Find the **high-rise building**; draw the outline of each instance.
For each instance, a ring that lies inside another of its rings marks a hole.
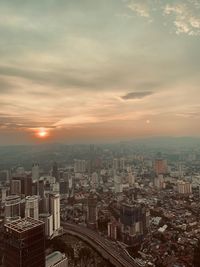
[[[21,215],[21,209],[20,211],[21,205],[21,197],[17,195],[9,195],[11,196],[7,196],[5,200],[5,220],[8,221],[19,219]]]
[[[10,186],[10,190],[11,194],[20,195],[21,195],[22,190],[21,189],[21,180],[13,179],[12,181],[11,179]]]
[[[58,166],[56,162],[54,162],[52,169],[52,176],[55,177],[57,183],[58,181],[59,183],[59,175]]]
[[[79,160],[75,159],[74,162],[74,172],[77,173],[84,173],[86,170],[86,161],[84,160]]]
[[[38,163],[34,163],[32,166],[32,178],[33,182],[38,182],[40,177],[39,163],[38,165]]]
[[[34,195],[36,196],[27,196],[25,200],[25,217],[30,217],[35,219],[38,220],[39,216],[39,200],[38,196]]]
[[[45,238],[44,223],[40,221],[28,217],[23,219],[16,220],[10,223],[5,224],[4,229],[4,248],[5,246],[4,255],[4,267],[45,267]]]
[[[45,223],[45,234],[47,238],[51,238],[51,237],[53,234],[53,216],[51,214],[47,213],[44,213],[39,215],[39,219]]]
[[[154,177],[154,186],[159,189],[161,189],[165,188],[165,184],[163,175],[161,174],[157,175],[159,176]]]
[[[31,195],[32,195],[32,180],[31,176],[29,176],[25,174],[16,174],[12,176],[11,185],[11,194],[16,194],[20,195],[21,194],[26,196]]]
[[[52,214],[53,218],[53,231],[58,231],[60,228],[60,195],[58,194],[53,194],[53,193],[49,195],[50,207],[50,213]]]
[[[154,163],[154,170],[156,174],[157,175],[162,174],[166,174],[168,171],[167,165],[167,161],[163,159],[159,159],[161,158],[157,159],[156,159]]]
[[[0,201],[4,203],[5,202],[8,190],[8,188],[6,187],[0,187]]]
[[[115,193],[122,193],[123,190],[122,185],[121,176],[115,174],[114,177],[114,187]]]
[[[148,224],[148,220],[147,216],[148,214],[145,208],[140,205],[123,203],[121,206],[120,213],[121,230],[122,236],[122,241],[126,244],[131,246],[132,245],[136,242],[138,242],[142,241],[143,235],[147,232]]]
[[[113,161],[113,169],[116,170],[122,170],[120,171],[125,170],[125,159],[123,158],[114,158]]]
[[[179,194],[192,194],[192,187],[191,183],[186,181],[180,180],[177,182],[177,190]]]
[[[88,208],[87,219],[87,223],[88,227],[92,229],[96,229],[97,225],[98,216],[97,209],[97,196],[91,193],[88,198]]]

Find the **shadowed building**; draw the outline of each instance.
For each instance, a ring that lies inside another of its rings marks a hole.
[[[44,223],[29,217],[24,219],[20,219],[4,225],[4,267],[45,267],[45,236]]]

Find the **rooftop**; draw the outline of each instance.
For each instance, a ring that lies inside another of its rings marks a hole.
[[[27,218],[19,219],[9,223],[5,224],[5,226],[8,230],[9,229],[13,230],[19,233],[22,233],[27,231],[31,229],[41,225],[44,224],[42,221],[36,220],[32,218],[28,217]]]

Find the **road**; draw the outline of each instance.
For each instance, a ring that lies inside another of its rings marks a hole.
[[[66,223],[63,222],[62,225],[63,228],[66,233],[76,236],[80,238],[88,243],[99,252],[102,256],[102,257],[106,259],[115,266],[118,267],[140,267],[140,266],[135,260],[130,257],[122,250],[120,248],[118,251],[116,246],[115,246],[108,240],[104,238],[97,233],[83,226]]]

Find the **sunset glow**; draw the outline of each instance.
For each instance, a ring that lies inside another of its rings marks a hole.
[[[42,129],[44,128],[38,130],[40,131],[37,132],[37,136],[40,138],[46,138],[48,135],[48,131],[47,133],[46,129]]]

